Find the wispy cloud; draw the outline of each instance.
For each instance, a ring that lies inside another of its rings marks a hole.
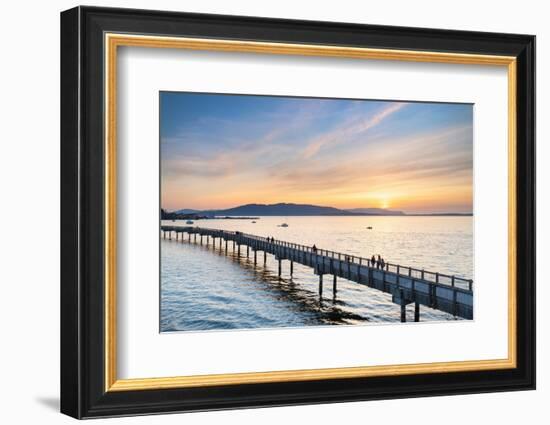
[[[345,123],[329,133],[320,136],[309,142],[303,152],[303,158],[308,159],[314,156],[323,148],[335,144],[344,142],[346,139],[365,132],[380,124],[385,119],[406,106],[406,103],[390,103],[390,104],[371,116],[361,116],[349,122]]]

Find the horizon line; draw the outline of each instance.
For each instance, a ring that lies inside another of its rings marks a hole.
[[[292,205],[303,206],[308,206],[324,208],[332,208],[341,211],[354,213],[351,211],[360,209],[365,210],[378,210],[390,212],[396,212],[411,216],[418,215],[474,215],[474,211],[466,211],[464,212],[448,210],[442,211],[436,211],[416,212],[399,209],[376,207],[368,206],[370,207],[354,207],[340,208],[328,205],[309,204],[301,203],[287,202],[265,203],[254,202],[223,208],[211,208],[205,209],[185,207],[181,208],[171,209],[165,208],[161,206],[161,209],[169,213],[171,213],[182,210],[189,210],[198,212],[219,211],[228,210],[242,207],[255,205],[260,206]]]

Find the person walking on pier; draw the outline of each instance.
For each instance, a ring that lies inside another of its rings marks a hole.
[[[376,266],[377,269],[380,269],[381,263],[382,260],[380,255],[378,253],[377,257]]]
[[[373,254],[370,260],[370,265],[371,267],[375,267],[376,263],[376,259],[374,254]]]
[[[315,243],[312,247],[312,251],[315,252],[317,252],[317,249]]]

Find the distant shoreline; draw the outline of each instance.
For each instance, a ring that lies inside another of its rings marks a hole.
[[[398,217],[396,218],[403,217],[473,217],[473,213],[429,213],[427,214],[407,214],[395,215],[387,214],[389,215],[379,214],[328,214],[306,215],[267,215],[255,217],[229,216],[212,216],[190,217],[163,218],[163,220],[174,221],[184,221],[191,220],[195,221],[200,220],[258,220],[262,217]]]
[[[370,217],[382,216],[473,216],[472,212],[463,213],[450,211],[429,213],[409,213],[402,211],[383,208],[361,208],[343,209],[326,206],[307,204],[279,203],[275,204],[248,204],[226,209],[194,210],[196,209],[182,209],[174,211],[168,211],[161,208],[161,217],[164,219],[183,219],[224,218],[222,217],[252,219],[264,216],[352,216],[372,216]]]

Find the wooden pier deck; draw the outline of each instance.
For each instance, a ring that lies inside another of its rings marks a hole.
[[[333,297],[337,292],[337,281],[338,277],[388,293],[392,295],[392,302],[400,306],[402,323],[406,321],[406,304],[415,303],[414,321],[420,321],[420,305],[445,312],[466,319],[473,319],[473,280],[387,263],[383,269],[378,268],[369,259],[319,248],[315,250],[311,247],[284,241],[238,232],[190,226],[161,226],[161,231],[164,238],[172,239],[172,235],[178,240],[184,241],[185,234],[189,242],[202,243],[205,236],[207,245],[212,237],[213,247],[219,241],[219,247],[228,250],[228,242],[232,242],[232,247],[240,256],[241,246],[245,246],[247,258],[252,253],[255,265],[257,262],[257,252],[263,252],[263,261],[265,265],[267,253],[273,255],[278,262],[278,275],[282,276],[282,260],[290,261],[290,273],[292,277],[295,262],[313,269],[314,273],[319,276],[319,296],[323,297],[323,277],[331,274]]]

